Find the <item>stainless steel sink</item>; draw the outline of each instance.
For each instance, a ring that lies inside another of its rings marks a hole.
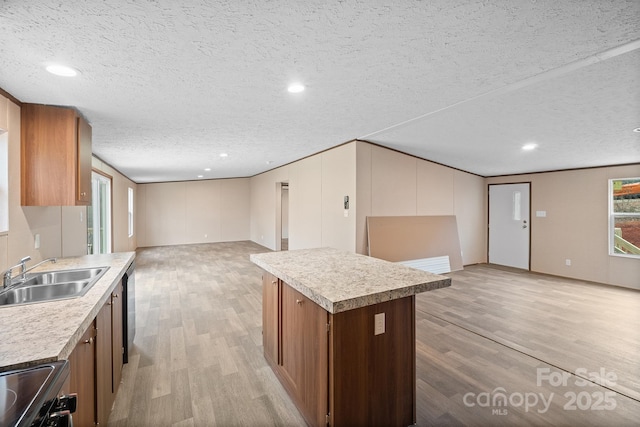
[[[107,271],[109,267],[53,271],[28,274],[26,282],[15,284],[9,288],[0,291],[0,306],[35,303],[68,298],[73,298],[83,296],[100,278]]]
[[[70,270],[65,270],[37,273],[27,276],[27,280],[24,284],[20,285],[21,287],[26,286],[50,284],[61,284],[69,282],[84,281],[90,280],[98,276],[101,276],[107,267],[101,267],[97,268],[93,268]]]

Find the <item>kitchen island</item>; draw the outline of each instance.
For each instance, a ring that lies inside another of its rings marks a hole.
[[[450,286],[450,278],[365,256],[329,248],[320,248],[250,255],[251,261],[263,269],[263,340],[265,357],[309,425],[327,425],[407,426],[415,423],[415,294]]]

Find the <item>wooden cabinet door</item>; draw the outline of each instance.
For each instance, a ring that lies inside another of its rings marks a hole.
[[[123,356],[124,347],[123,344],[123,287],[121,282],[116,288],[112,294],[112,370],[112,387],[113,399],[114,399],[122,378]]]
[[[91,201],[91,173],[92,133],[90,125],[72,108],[24,103],[21,108],[21,205],[26,206],[60,206],[89,205]]]
[[[96,339],[96,374],[97,396],[97,423],[106,425],[107,423],[113,401],[112,398],[113,393],[112,388],[112,309],[110,298],[101,309],[96,318],[96,328],[97,332]]]
[[[308,423],[315,426],[326,426],[326,417],[328,413],[328,314],[324,309],[289,286],[283,283],[281,288],[282,302],[281,370],[285,385]]]
[[[274,276],[268,272],[264,272],[262,278],[263,306],[263,340],[264,354],[268,361],[274,366],[280,363],[279,340],[279,292],[280,287],[279,280]]]
[[[95,334],[96,332],[93,323],[82,337],[69,357],[70,369],[69,387],[68,391],[72,393],[77,393],[78,397],[76,412],[73,415],[74,424],[78,426],[94,426],[96,419],[96,400],[95,361],[96,351]]]
[[[288,285],[282,286],[282,319],[281,330],[282,350],[280,362],[282,372],[286,381],[294,396],[298,397],[302,392],[304,375],[303,364],[303,339],[304,335],[303,322],[303,307],[299,302],[303,296]]]
[[[77,144],[76,199],[76,204],[81,205],[87,205],[91,204],[91,176],[92,166],[91,162],[92,152],[92,128],[83,117],[77,117]]]

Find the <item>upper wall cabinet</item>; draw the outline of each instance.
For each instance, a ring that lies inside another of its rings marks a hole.
[[[89,205],[91,201],[91,126],[75,110],[70,108],[35,104],[22,104],[21,111],[21,205],[26,206],[60,206]]]

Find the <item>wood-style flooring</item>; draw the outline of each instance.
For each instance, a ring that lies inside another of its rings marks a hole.
[[[464,271],[452,273],[452,287],[416,296],[417,420],[418,426],[443,425],[638,426],[640,419],[640,292],[482,265],[466,267]],[[267,364],[262,354],[260,269],[249,262],[249,254],[267,250],[251,241],[139,249],[136,262],[136,333],[133,352],[123,372],[123,378],[108,425],[114,426],[301,426],[305,423]]]

